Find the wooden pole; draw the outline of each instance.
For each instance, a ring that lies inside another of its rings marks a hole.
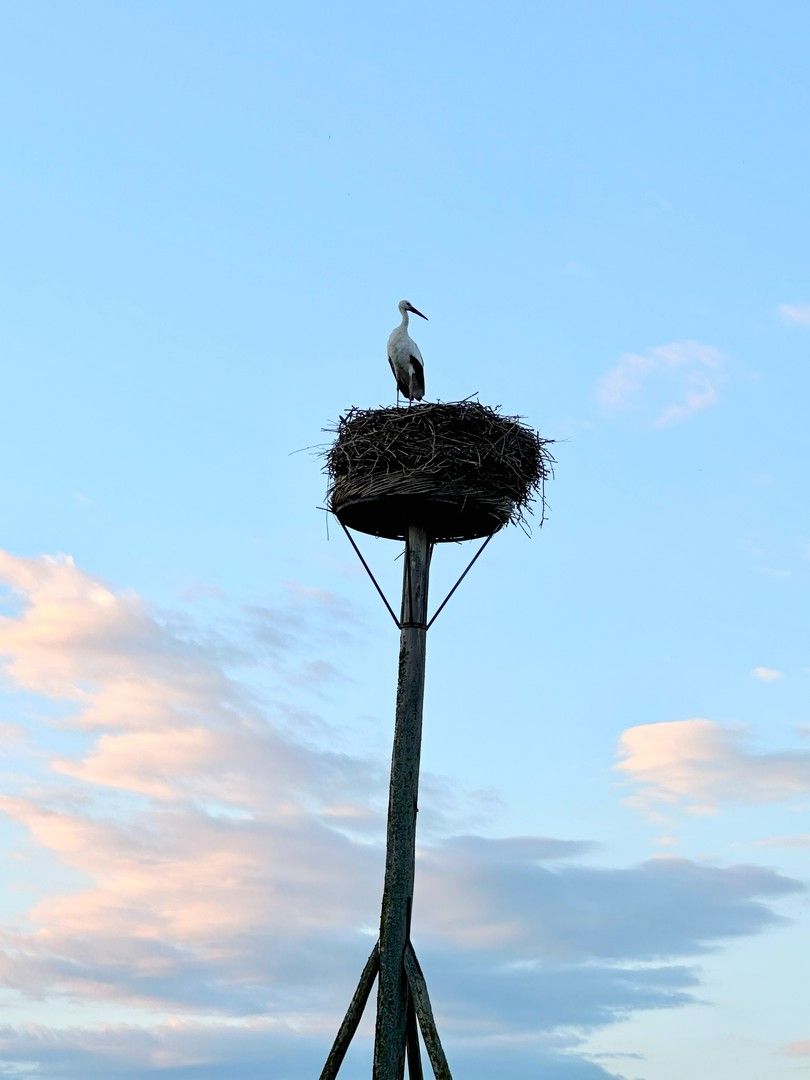
[[[372,1080],[402,1080],[404,1075],[409,991],[404,965],[405,951],[409,941],[411,907],[413,895],[416,822],[425,670],[426,632],[430,550],[427,531],[422,525],[410,525],[408,531],[404,562],[400,652],[394,740],[390,781],[385,879],[381,914],[378,997]]]

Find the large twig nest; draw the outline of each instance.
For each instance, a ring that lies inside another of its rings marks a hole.
[[[409,524],[423,524],[435,542],[467,540],[488,535],[509,523],[524,525],[532,503],[539,498],[542,524],[545,510],[544,486],[555,461],[548,448],[552,440],[542,438],[517,417],[504,417],[495,409],[470,401],[453,403],[420,404],[402,408],[350,409],[331,430],[337,437],[325,456],[328,479],[327,506],[345,526],[378,536],[403,540]]]

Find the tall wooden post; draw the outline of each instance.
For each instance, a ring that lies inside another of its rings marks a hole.
[[[408,1080],[424,1080],[419,1033],[435,1080],[453,1080],[433,1015],[426,980],[410,940],[427,632],[494,535],[510,522],[523,522],[523,512],[542,488],[554,462],[546,441],[515,417],[501,417],[498,411],[468,400],[454,403],[418,403],[407,408],[349,409],[337,424],[337,439],[327,455],[328,509],[335,515],[401,634],[394,739],[390,782],[385,875],[379,939],[371,952],[319,1079],[336,1080],[377,978],[378,992],[372,1080],[404,1080],[407,1059]],[[406,543],[401,616],[397,616],[352,535],[352,531]],[[483,543],[428,622],[427,609],[430,560],[434,544],[481,539]]]
[[[389,796],[386,867],[381,916],[378,997],[372,1080],[400,1080],[404,1075],[409,999],[408,981],[405,969],[405,953],[409,940],[414,883],[415,841],[425,672],[427,611],[430,549],[426,527],[410,525],[404,560],[400,650],[394,739]]]

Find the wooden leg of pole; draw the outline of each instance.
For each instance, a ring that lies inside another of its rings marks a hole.
[[[404,968],[405,951],[409,938],[410,911],[413,895],[416,824],[425,669],[426,625],[429,567],[429,543],[426,529],[420,526],[409,526],[405,557],[396,715],[389,798],[385,880],[382,904],[380,938],[380,971],[372,1080],[399,1080],[404,1076],[408,1002],[408,984]]]
[[[320,1080],[335,1080],[354,1034],[358,1026],[379,969],[379,944],[376,944],[362,972],[359,983],[320,1076]]]
[[[414,1008],[428,1055],[436,1080],[452,1080],[450,1069],[441,1044],[432,1011],[425,979],[418,961],[410,943],[405,950],[404,963]]]
[[[421,1059],[417,1021],[412,998],[409,994],[406,1028],[408,1074],[409,1080],[424,1080]]]

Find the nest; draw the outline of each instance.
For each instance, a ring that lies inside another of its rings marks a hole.
[[[331,430],[337,437],[325,455],[328,480],[327,506],[345,526],[378,536],[403,540],[409,524],[424,524],[434,542],[466,540],[486,536],[511,523],[526,526],[532,503],[539,499],[541,525],[545,515],[544,485],[552,472],[554,459],[548,448],[550,443],[515,417],[501,416],[497,410],[472,401],[422,404],[405,408],[349,409]]]

